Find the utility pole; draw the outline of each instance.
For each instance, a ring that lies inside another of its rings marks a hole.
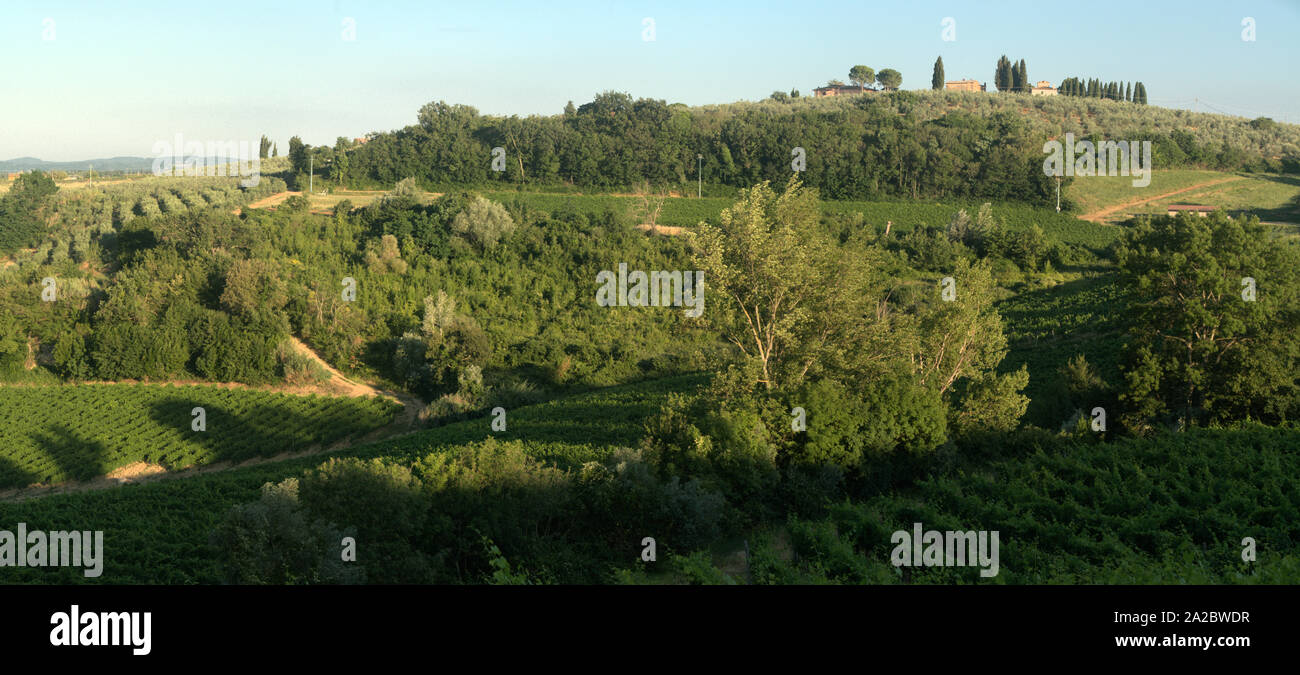
[[[93,164],[89,164],[89,186],[93,188]]]
[[[697,180],[698,184],[697,189],[697,198],[702,198],[702,154],[697,154]]]

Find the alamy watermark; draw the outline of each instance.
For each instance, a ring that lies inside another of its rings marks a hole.
[[[704,304],[703,271],[652,271],[648,273],[640,270],[628,271],[628,263],[619,263],[617,275],[612,271],[602,270],[596,275],[596,282],[601,285],[596,294],[597,304],[603,307],[618,306],[647,307],[686,307],[685,316],[695,318],[702,315]]]
[[[1050,177],[1075,176],[1136,176],[1132,183],[1133,187],[1145,187],[1150,184],[1152,169],[1152,141],[1103,141],[1096,144],[1087,140],[1075,142],[1073,133],[1066,133],[1064,144],[1058,140],[1047,141],[1043,146],[1043,152],[1048,155],[1043,164],[1044,173]]]
[[[50,624],[54,626],[50,633],[50,645],[55,646],[130,646],[134,655],[148,655],[151,651],[151,612],[81,612],[79,605],[71,605],[69,612],[57,612],[51,615]]]
[[[912,533],[902,529],[893,533],[891,543],[896,544],[891,555],[891,562],[896,567],[922,566],[929,567],[979,566],[981,577],[995,577],[999,571],[999,531],[923,531],[922,523],[914,523]]]
[[[26,523],[18,523],[16,531],[0,530],[0,567],[85,567],[84,577],[97,578],[102,574],[103,531],[28,531]]]
[[[153,144],[152,151],[155,157],[152,166],[153,176],[245,176],[240,184],[245,187],[256,187],[260,181],[260,160],[257,153],[257,144],[246,141],[185,141],[181,133],[176,133],[174,141],[158,140]]]

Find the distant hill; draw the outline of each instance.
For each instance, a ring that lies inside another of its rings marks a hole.
[[[775,99],[693,107],[616,92],[598,93],[592,101],[558,115],[521,118],[479,114],[474,107],[437,101],[421,106],[412,125],[392,132],[368,134],[365,143],[325,150],[346,153],[345,176],[349,188],[387,187],[410,176],[427,189],[447,185],[522,184],[620,190],[643,183],[685,193],[703,185],[739,188],[766,181],[782,185],[794,174],[832,200],[958,200],[1017,201],[1056,207],[1056,183],[1043,170],[1047,142],[1073,135],[1077,140],[1138,142],[1145,170],[1189,169],[1300,174],[1300,126],[1093,98],[956,91],[897,91],[817,98]]]
[[[83,171],[92,165],[96,171],[147,171],[152,169],[153,159],[138,157],[118,157],[62,162],[51,162],[29,157],[21,157],[7,160],[0,160],[0,172],[11,172],[31,170],[51,171],[55,170],[72,171]]]

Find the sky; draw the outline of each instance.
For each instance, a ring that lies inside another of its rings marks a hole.
[[[776,90],[798,89],[806,95],[832,78],[847,81],[851,65],[900,70],[904,89],[928,88],[935,58],[942,55],[947,79],[991,80],[999,56],[1025,60],[1031,82],[1076,76],[1145,83],[1151,104],[1300,123],[1300,0],[948,1],[764,2],[753,0],[654,2],[535,0],[530,2],[337,0],[258,2],[0,0],[0,159],[30,156],[55,162],[117,156],[152,157],[156,141],[255,141],[266,133],[285,154],[290,135],[315,145],[413,124],[420,105],[437,100],[472,105],[484,114],[551,115],[609,89],[691,105],[763,99]],[[1254,41],[1243,39],[1246,17],[1253,19]]]

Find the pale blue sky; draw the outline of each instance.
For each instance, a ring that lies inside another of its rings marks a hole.
[[[0,160],[27,155],[57,162],[120,155],[151,156],[153,142],[181,133],[188,141],[255,140],[264,132],[278,142],[282,153],[294,133],[313,145],[412,124],[419,105],[438,98],[497,114],[556,114],[569,99],[579,105],[605,89],[693,105],[764,98],[775,89],[808,92],[859,63],[902,71],[904,88],[928,88],[933,61],[942,54],[948,79],[968,77],[989,82],[999,55],[1026,60],[1031,80],[1058,81],[1072,75],[1146,82],[1152,104],[1201,109],[1300,122],[1300,88],[1294,71],[1300,62],[1300,0],[1051,2],[1045,1],[769,2],[471,1],[442,2],[322,1],[112,2],[1,0],[0,10]],[[1242,18],[1255,18],[1256,41],[1242,41]],[[955,19],[956,41],[942,40],[943,18]],[[344,18],[355,20],[355,41],[343,40]],[[654,41],[643,40],[646,17],[654,18]]]

